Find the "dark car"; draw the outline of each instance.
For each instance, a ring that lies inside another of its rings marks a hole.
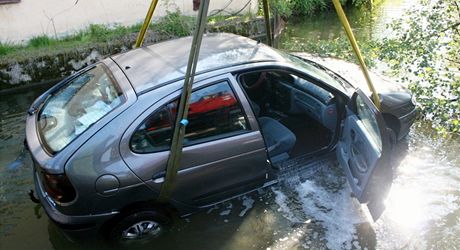
[[[353,193],[360,202],[366,203],[376,219],[381,212],[381,200],[391,185],[392,169],[388,162],[392,141],[407,134],[415,116],[415,108],[407,91],[381,93],[382,109],[378,111],[367,95],[333,72],[316,63],[287,54],[244,37],[228,34],[213,34],[204,36],[193,88],[181,162],[174,191],[167,203],[157,201],[159,191],[165,179],[165,167],[170,154],[169,149],[191,41],[190,37],[173,40],[134,50],[107,58],[82,70],[60,82],[37,99],[28,112],[26,131],[27,144],[34,162],[35,189],[41,203],[51,220],[67,230],[95,230],[112,239],[132,239],[159,234],[170,218],[171,213],[186,216],[198,210],[275,183],[283,170],[280,166],[287,162],[297,162],[292,167],[305,165],[321,156],[335,156],[346,172]]]

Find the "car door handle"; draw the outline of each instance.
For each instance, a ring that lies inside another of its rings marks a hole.
[[[152,176],[153,182],[157,184],[163,183],[165,181],[166,171],[162,171],[157,173]]]

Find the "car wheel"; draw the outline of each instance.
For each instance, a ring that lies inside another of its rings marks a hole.
[[[108,237],[111,240],[119,240],[123,241],[130,240],[136,240],[156,237],[163,233],[167,226],[170,222],[170,218],[164,214],[160,212],[153,210],[148,210],[146,211],[139,211],[132,213],[123,216],[109,228]]]

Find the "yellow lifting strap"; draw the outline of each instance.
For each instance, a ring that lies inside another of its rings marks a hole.
[[[266,33],[267,43],[269,46],[273,46],[272,41],[271,28],[269,10],[269,5],[268,0],[263,0],[263,8],[265,23],[266,29]]]
[[[371,90],[374,103],[379,110],[381,106],[380,100],[377,92],[373,84],[371,79],[367,68],[355,38],[350,25],[347,19],[339,0],[332,0],[340,21],[343,26],[348,38],[357,57],[366,80],[369,88]]]
[[[152,16],[156,8],[158,1],[159,0],[152,0],[151,4],[148,11],[141,29],[139,33],[136,41],[135,48],[138,48],[142,46],[145,36],[146,32],[151,21]]]

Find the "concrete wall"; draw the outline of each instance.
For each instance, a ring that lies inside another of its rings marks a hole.
[[[131,25],[137,23],[142,22],[150,4],[151,0],[22,0],[18,3],[0,5],[0,42],[5,42],[20,43],[25,42],[32,37],[45,34],[51,36],[63,36],[74,33],[79,30],[85,28],[90,24],[121,25]],[[225,7],[225,11],[221,14],[228,14],[239,10],[249,3],[243,12],[251,11],[253,13],[257,12],[257,0],[211,0],[209,14]],[[172,11],[178,9],[183,13],[187,15],[196,15],[192,8],[192,0],[160,0],[154,15],[155,18],[165,15],[167,10]]]

